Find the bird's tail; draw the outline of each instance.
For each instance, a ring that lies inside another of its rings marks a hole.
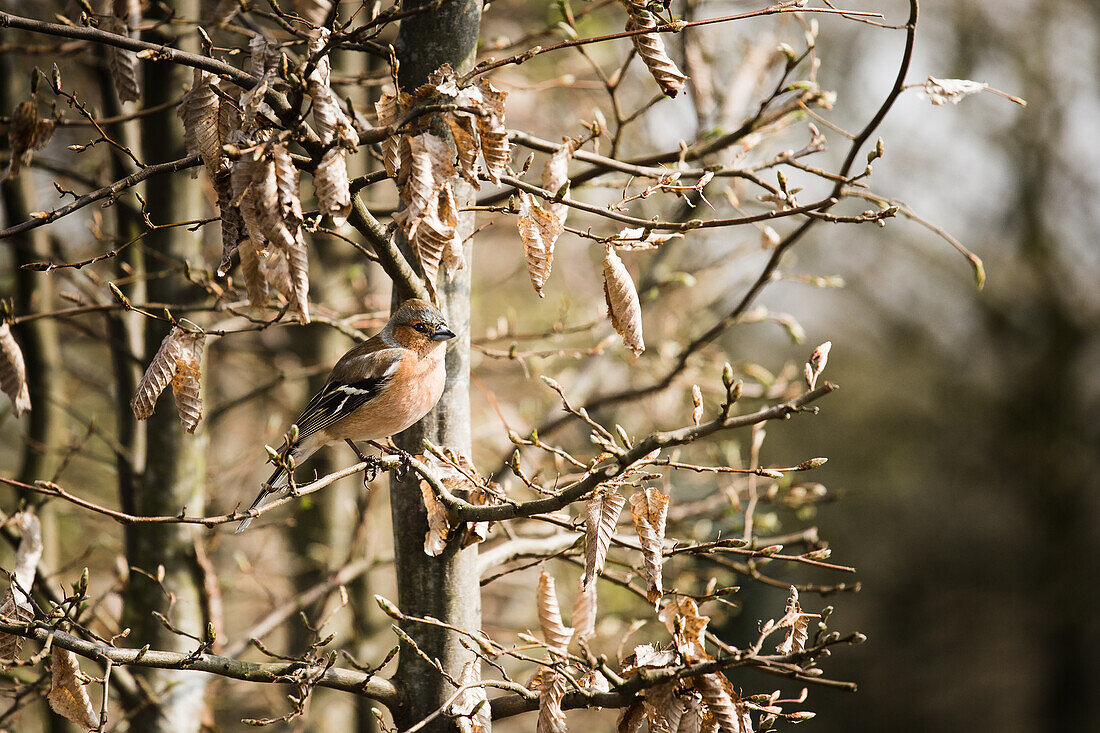
[[[289,486],[289,475],[283,467],[279,466],[262,486],[261,490],[249,509],[250,511],[259,509],[280,498],[287,493]],[[246,530],[251,524],[254,517],[248,517],[242,521],[235,531],[237,535]]]

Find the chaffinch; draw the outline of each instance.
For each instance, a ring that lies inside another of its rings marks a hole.
[[[285,442],[279,454],[291,457],[297,466],[322,446],[345,440],[359,453],[353,441],[380,440],[405,430],[425,416],[439,400],[445,385],[445,342],[456,335],[446,324],[443,316],[431,303],[411,298],[403,302],[383,329],[373,337],[352,347],[335,365],[324,387],[312,398],[296,421],[297,439],[288,449]],[[289,475],[280,465],[266,482],[250,509],[258,509],[289,491]],[[253,520],[249,517],[242,521],[236,532],[243,532]]]

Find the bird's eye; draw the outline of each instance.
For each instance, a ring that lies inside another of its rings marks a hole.
[[[413,326],[416,331],[426,334],[430,331],[427,325],[423,323],[418,323]]]

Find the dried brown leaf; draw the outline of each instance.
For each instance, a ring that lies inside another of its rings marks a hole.
[[[539,706],[539,711],[537,723],[537,733],[567,733],[566,718],[561,706],[562,700],[569,687],[567,680],[562,675],[552,672],[544,678],[540,687]]]
[[[260,256],[251,240],[246,240],[239,249],[241,261],[241,270],[245,282],[250,304],[254,307],[261,307],[268,301],[268,283]]]
[[[617,733],[638,733],[646,719],[644,703],[641,698],[635,698],[631,703],[622,710],[618,719],[616,729]]]
[[[645,711],[651,730],[655,732],[676,733],[679,728],[685,712],[686,705],[676,691],[677,681],[670,681],[648,688],[645,692]]]
[[[705,651],[705,632],[710,619],[700,614],[697,603],[692,598],[678,597],[675,600],[664,605],[659,612],[659,617],[673,636],[676,644],[677,650],[684,659],[690,662],[708,661],[712,657]]]
[[[695,687],[701,694],[709,711],[718,723],[719,730],[725,733],[752,733],[753,727],[747,706],[742,702],[724,675],[720,673],[710,673],[694,677]]]
[[[576,149],[576,141],[566,138],[550,157],[547,161],[542,172],[541,181],[541,187],[555,196],[569,180],[568,175],[568,167]],[[548,208],[557,218],[563,228],[567,218],[569,207],[562,203],[550,203]]]
[[[429,529],[425,536],[424,550],[427,555],[435,557],[444,552],[451,530],[447,509],[439,499],[430,485],[421,481],[421,491],[426,509]]]
[[[633,281],[625,266],[614,250],[609,248],[603,262],[604,292],[610,318],[613,325],[625,344],[636,355],[641,354],[645,349],[642,331],[641,310],[638,295]]]
[[[33,585],[39,560],[43,551],[40,520],[32,513],[23,511],[15,519],[22,533],[16,556],[15,564],[11,574],[12,580],[4,600],[0,607],[0,616],[12,623],[24,623],[33,620],[34,613],[29,594]],[[0,633],[0,663],[16,660],[24,642],[24,637],[12,634]]]
[[[229,167],[225,164],[213,179],[213,184],[217,197],[220,216],[222,247],[222,255],[217,270],[217,277],[224,277],[231,265],[233,254],[237,249],[242,238],[246,236],[245,226],[240,209],[233,201],[232,182],[232,175]]]
[[[481,145],[477,127],[477,121],[473,116],[462,113],[454,113],[445,117],[455,142],[457,155],[457,172],[476,189],[480,189],[480,182],[478,178],[478,159]]]
[[[201,364],[205,335],[200,333],[185,333],[176,338],[179,345],[176,367],[172,379],[173,394],[181,423],[188,433],[194,433],[202,415]]]
[[[222,146],[224,141],[220,133],[220,101],[211,86],[214,76],[195,68],[191,89],[184,95],[176,112],[184,124],[186,149],[189,154],[200,154],[212,180],[216,177],[223,165],[223,157]],[[198,173],[193,169],[193,177]]]
[[[615,531],[619,516],[627,500],[614,489],[599,488],[586,503],[586,525],[585,570],[582,581],[584,587],[591,586],[603,569],[611,538]]]
[[[323,144],[327,145],[338,144],[353,150],[359,145],[358,135],[350,118],[343,112],[338,98],[330,87],[331,62],[327,53],[318,59],[314,68],[309,75],[307,92],[312,101],[315,126]],[[322,52],[329,41],[331,34],[328,28],[318,28],[313,34],[308,45],[308,51],[311,58]]]
[[[510,160],[510,145],[505,124],[505,101],[507,93],[498,89],[483,77],[479,77],[473,88],[465,90],[471,101],[486,114],[477,118],[477,124],[482,155],[485,162],[487,176],[496,184],[500,183],[499,176],[505,174]]]
[[[537,294],[543,298],[543,288],[551,272],[555,242],[564,230],[560,221],[552,212],[541,207],[530,193],[519,192],[519,212],[517,223],[519,233],[524,249],[528,273]]]
[[[134,52],[122,49],[115,46],[105,46],[109,70],[112,78],[119,101],[124,102],[141,100],[141,94],[136,72],[136,56]],[[104,16],[100,22],[100,30],[123,36],[129,36],[129,30],[123,20],[114,16]]]
[[[375,108],[379,126],[388,126],[394,124],[397,120],[400,112],[400,108],[397,96],[393,90],[382,91],[379,101],[375,103]],[[390,177],[396,178],[401,167],[400,146],[402,135],[395,134],[388,137],[381,142],[382,159],[384,167]]]
[[[482,733],[490,728],[490,712],[484,687],[475,685],[481,680],[479,659],[465,662],[458,680],[460,686],[472,686],[458,694],[448,708],[446,713],[456,721],[460,733]]]
[[[33,151],[40,150],[48,144],[55,130],[55,123],[52,118],[39,118],[36,104],[32,101],[23,101],[18,104],[13,113],[8,133],[10,152],[9,167],[7,173],[7,178],[14,178],[22,168],[30,164]]]
[[[597,610],[597,584],[593,583],[586,586],[579,579],[577,595],[575,595],[573,611],[571,617],[571,621],[575,630],[575,638],[579,640],[586,639],[594,635]]]
[[[350,186],[346,165],[346,150],[338,147],[326,151],[316,169],[314,176],[314,184],[321,211],[330,215],[335,225],[342,226],[350,215],[352,209]]]
[[[99,716],[93,708],[87,691],[81,680],[82,675],[80,671],[76,655],[71,651],[55,646],[50,651],[51,685],[48,695],[49,706],[57,713],[83,728],[90,730],[99,727]]]
[[[671,97],[675,97],[683,87],[686,78],[669,56],[659,33],[644,33],[631,36],[635,49],[664,93]],[[626,30],[641,30],[657,27],[656,17],[647,10],[645,0],[625,0],[629,14]]]
[[[648,488],[631,495],[630,502],[634,524],[642,548],[644,573],[647,584],[647,598],[654,603],[658,603],[663,593],[662,579],[663,545],[669,497],[654,488]]]
[[[444,140],[429,132],[408,138],[408,159],[399,175],[400,196],[405,208],[394,217],[410,240],[414,238],[421,219],[438,208],[438,197],[443,186],[454,178],[455,172],[450,151]]]
[[[544,640],[550,649],[564,654],[574,633],[574,629],[565,626],[562,620],[560,609],[556,593],[556,585],[554,579],[543,567],[540,571],[537,589],[537,604],[539,621]]]
[[[20,348],[11,332],[9,323],[0,323],[0,388],[10,398],[14,415],[18,417],[32,409],[24,359]]]
[[[784,616],[772,628],[779,629],[786,628],[785,639],[776,647],[779,654],[789,654],[804,651],[808,640],[810,619],[820,618],[820,614],[803,613],[800,607],[797,588],[792,585]]]
[[[201,415],[200,364],[205,335],[200,333],[190,333],[174,326],[161,344],[140,381],[130,405],[137,419],[146,419],[152,415],[157,400],[163,390],[171,383],[182,423],[189,432],[193,432]],[[177,380],[177,371],[184,370]]]

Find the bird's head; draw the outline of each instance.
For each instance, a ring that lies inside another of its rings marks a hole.
[[[426,353],[447,340],[453,338],[457,335],[448,327],[442,314],[438,309],[428,302],[418,299],[410,299],[403,302],[392,316],[388,325],[394,339],[402,346],[422,353]]]

